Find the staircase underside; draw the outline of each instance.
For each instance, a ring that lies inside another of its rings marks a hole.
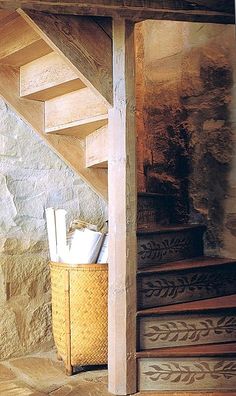
[[[38,133],[57,154],[102,198],[107,199],[107,164],[108,154],[107,140],[108,110],[112,103],[112,73],[111,69],[112,53],[112,42],[110,37],[100,25],[91,18],[81,17],[50,15],[29,11],[25,12],[21,10],[17,12],[0,10],[0,95],[6,102],[34,131]]]

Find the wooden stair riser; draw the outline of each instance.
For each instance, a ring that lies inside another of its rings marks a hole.
[[[45,132],[50,133],[58,133],[77,136],[84,139],[88,134],[101,127],[107,124],[108,115],[107,112],[107,107],[103,101],[89,88],[82,88],[82,89],[60,96],[45,102]]]
[[[158,233],[142,234],[138,235],[138,267],[139,269],[169,262],[187,259],[203,255],[203,230],[200,228],[189,228],[166,233]]]
[[[137,220],[138,229],[149,229],[158,225],[166,225],[170,224],[171,211],[170,211],[173,198],[167,195],[160,195],[140,193],[138,195]]]
[[[138,305],[139,309],[149,308],[185,302],[205,299],[234,294],[236,293],[236,264],[229,264],[231,265],[218,266],[215,268],[198,268],[186,271],[182,270],[181,271],[165,272],[160,273],[158,272],[138,276]]]
[[[147,390],[158,391],[198,391],[225,390],[232,391],[236,389],[236,357],[220,357],[180,358],[145,358],[139,359],[138,365],[139,373],[139,390],[143,391]]]
[[[41,56],[43,56],[51,52],[52,50],[41,38],[20,16],[17,16],[14,18],[4,25],[4,23],[0,28],[0,63],[7,64],[15,66],[20,66],[32,61]]]
[[[35,100],[45,101],[85,87],[85,86],[74,71],[66,62],[63,58],[54,52],[51,53],[25,65],[20,68],[20,96]]]
[[[194,314],[189,313],[185,314],[160,315],[147,317],[142,317],[138,319],[139,340],[138,350],[145,350],[181,346],[189,346],[205,344],[222,343],[236,341],[236,309],[234,310],[226,310],[208,313],[206,312],[202,312]]]

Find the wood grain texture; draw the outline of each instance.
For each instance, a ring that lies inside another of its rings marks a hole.
[[[150,308],[161,306],[170,305],[185,302],[201,300],[234,294],[236,293],[236,268],[235,263],[226,265],[214,267],[208,267],[184,270],[173,272],[152,273],[138,277],[138,305],[139,309]]]
[[[166,226],[166,230],[162,233],[160,227],[160,230],[144,233],[138,232],[138,269],[154,265],[162,264],[183,259],[197,257],[203,255],[203,229],[194,227],[196,228],[177,229],[169,227],[169,232],[164,232],[168,229]]]
[[[182,303],[166,306],[142,310],[137,313],[138,317],[152,316],[159,315],[166,315],[180,313],[192,313],[203,312],[201,311],[206,310],[209,312],[217,310],[231,309],[236,307],[236,295],[228,295],[230,296],[215,297],[217,298],[198,301]]]
[[[170,208],[173,201],[173,197],[166,195],[159,194],[155,194],[139,193],[138,196],[137,221],[138,230],[143,229],[143,230],[151,228],[158,227],[158,225],[169,225],[171,218],[171,212]]]
[[[20,95],[31,99],[45,101],[85,87],[84,85],[77,75],[68,65],[63,59],[63,58],[54,52],[39,58],[36,60],[25,65],[20,68]]]
[[[19,71],[9,66],[1,65],[0,68],[0,95],[19,116],[36,132],[41,136],[57,155],[63,159],[75,172],[79,174],[84,181],[89,184],[92,189],[100,196],[105,199],[107,199],[107,171],[100,169],[87,169],[85,166],[85,152],[80,140],[74,137],[46,135],[44,132],[44,107],[43,103],[22,98],[19,97]]]
[[[136,142],[135,119],[135,78],[134,27],[132,23],[121,19],[113,19],[113,68],[114,90],[114,107],[109,114],[109,163],[108,174],[109,196],[109,227],[112,231],[109,235],[109,389],[111,393],[118,395],[124,395],[136,392],[136,364],[135,359],[136,341],[135,337],[136,331],[136,262],[137,258],[136,237],[137,196],[136,177]]]
[[[103,168],[107,169],[108,167],[108,130],[107,126],[100,128],[86,137],[86,167],[90,167]]]
[[[196,22],[229,23],[234,23],[234,4],[233,0],[228,0],[223,2],[220,0],[215,1],[211,0],[206,1],[202,0],[193,1],[187,0],[178,1],[172,0],[146,0],[145,2],[137,0],[131,0],[128,2],[124,0],[98,0],[100,1],[92,0],[85,1],[67,0],[62,1],[40,0],[0,0],[0,7],[4,8],[13,9],[20,7],[27,9],[33,9],[50,13],[87,15],[98,16],[123,17],[137,21],[147,19],[162,19],[191,21]]]
[[[38,57],[49,53],[52,50],[31,27],[19,16],[10,18],[6,24],[1,24],[0,29],[0,63],[8,64],[16,66],[20,66],[26,63],[30,62]]]
[[[81,126],[77,134],[80,138],[84,138],[88,134],[107,123],[108,114],[107,113],[107,107],[104,103],[90,88],[87,87],[52,99],[45,102],[45,132],[52,132],[72,135],[76,131],[77,127]],[[86,124],[90,124],[90,126],[86,128]]]
[[[90,18],[75,16],[53,15],[31,11],[26,11],[18,10],[20,14],[30,25],[57,53],[63,57],[66,62],[73,68],[75,72],[84,84],[92,89],[105,100],[108,104],[112,104],[112,43],[110,38],[99,25]]]
[[[219,356],[212,358],[207,357],[195,358],[155,358],[139,359],[139,390],[156,390],[175,391],[179,390],[186,391],[209,391],[221,389],[227,391],[234,391],[236,388],[236,357]]]
[[[141,350],[172,347],[181,346],[192,346],[196,345],[232,342],[236,342],[236,307],[232,310],[227,309],[208,312],[207,311],[203,311],[196,314],[189,313],[175,313],[168,315],[158,315],[140,318],[138,322],[139,332],[139,349]]]

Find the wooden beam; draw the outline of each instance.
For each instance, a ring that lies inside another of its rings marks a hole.
[[[53,15],[32,11],[17,10],[20,14],[29,24],[47,43],[56,52],[63,57],[63,58],[75,72],[84,84],[94,90],[96,94],[103,98],[108,104],[112,104],[112,42],[110,38],[99,25],[90,18],[77,16]]]
[[[37,101],[33,101],[19,97],[19,70],[9,66],[4,65],[0,65],[0,95],[7,104],[36,132],[40,135],[40,136],[59,157],[69,166],[100,196],[105,199],[107,199],[107,172],[102,169],[88,169],[85,165],[85,153],[84,148],[80,140],[75,137],[60,136],[54,135],[48,135],[44,134],[44,103]]]
[[[8,9],[15,9],[19,7],[25,9],[29,9],[51,13],[65,14],[98,16],[117,17],[123,17],[131,19],[135,21],[139,21],[147,19],[154,19],[179,20],[196,22],[234,24],[234,0],[191,0],[182,0],[178,1],[174,0],[85,0],[87,1],[67,0],[62,1],[54,0],[0,0],[0,7]]]
[[[108,159],[109,213],[109,261],[109,355],[108,359],[109,375],[109,391],[114,394],[119,395],[131,394],[136,392],[136,362],[135,358],[136,346],[136,264],[137,260],[136,223],[137,202],[136,173],[136,141],[135,118],[135,73],[134,24],[123,19],[113,19],[113,94],[114,108],[110,111],[109,118],[110,123],[108,143],[109,149]]]
[[[107,126],[106,126],[99,129],[86,137],[86,166],[89,167],[103,168],[107,169],[108,167],[108,130]]]

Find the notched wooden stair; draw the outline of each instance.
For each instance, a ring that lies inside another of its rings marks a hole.
[[[0,35],[0,94],[3,98],[48,144],[69,166],[73,169],[102,197],[107,199],[107,138],[108,110],[111,104],[112,90],[112,42],[110,37],[96,21],[96,18],[85,18],[70,16],[56,15],[27,11],[18,10],[18,12],[8,12],[0,11],[1,22]]]
[[[165,391],[174,392],[195,392],[216,395],[218,389],[231,395],[235,394],[236,386],[236,260],[227,258],[207,257],[203,255],[203,235],[206,227],[197,225],[158,225],[158,205],[153,204],[152,214],[156,213],[156,222],[151,218],[148,225],[143,221],[142,214],[137,234],[138,238],[137,305],[137,356],[139,390],[143,392],[154,391],[156,395]],[[167,217],[168,223],[168,205],[161,207],[160,213]],[[164,196],[155,203],[165,202]],[[148,199],[143,195],[148,207]]]

